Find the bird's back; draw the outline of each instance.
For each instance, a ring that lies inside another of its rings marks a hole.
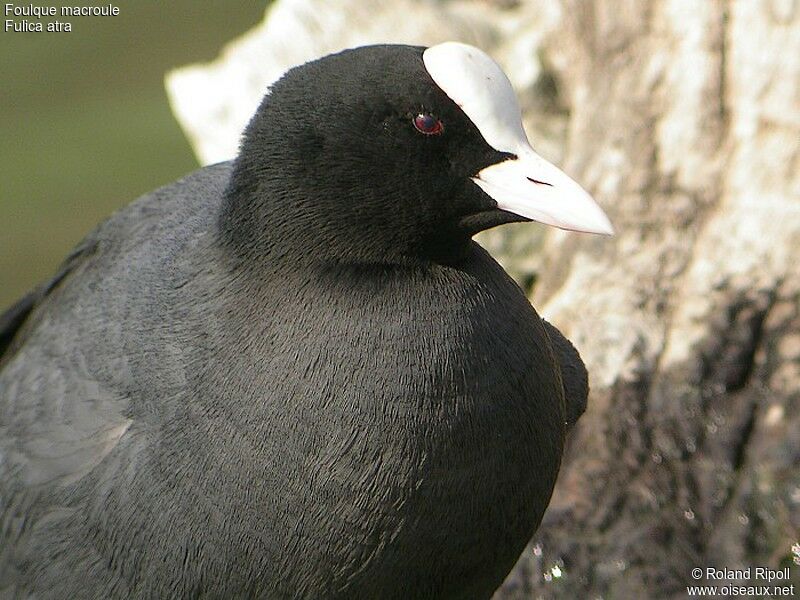
[[[135,471],[138,465],[132,452],[122,456],[118,446],[131,435],[136,401],[144,401],[139,392],[167,372],[179,377],[181,360],[170,352],[171,324],[163,300],[191,276],[193,247],[203,247],[227,179],[228,164],[205,168],[178,182],[149,194],[116,213],[87,237],[66,260],[52,280],[34,290],[0,318],[0,542],[0,597],[37,593],[37,597],[99,597],[126,596],[125,577],[116,575],[118,566],[95,536],[95,521],[120,483],[123,467]],[[161,380],[156,386],[166,393],[181,382]]]

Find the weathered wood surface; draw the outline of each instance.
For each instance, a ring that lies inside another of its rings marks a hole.
[[[612,241],[558,234],[547,239],[534,303],[572,338],[588,363],[593,385],[590,406],[574,434],[546,521],[498,598],[685,598],[692,567],[791,567],[796,579],[800,532],[800,22],[800,2],[735,0],[731,2],[564,0],[562,25],[549,36],[545,48],[570,111],[566,165],[607,209],[619,233]]]

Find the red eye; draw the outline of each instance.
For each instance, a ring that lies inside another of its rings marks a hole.
[[[415,116],[413,120],[414,127],[421,133],[427,135],[437,135],[443,133],[443,126],[442,122],[432,115],[427,113],[420,113]]]

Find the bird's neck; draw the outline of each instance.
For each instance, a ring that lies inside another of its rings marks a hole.
[[[294,268],[329,265],[362,267],[368,265],[395,267],[434,263],[451,265],[461,262],[469,252],[471,238],[469,234],[456,228],[440,227],[427,232],[416,223],[378,219],[355,210],[349,213],[333,210],[331,206],[346,204],[337,198],[309,197],[297,192],[288,191],[285,182],[270,178],[265,181],[256,181],[235,170],[223,201],[219,222],[220,244],[237,260],[255,264],[263,260],[284,262]]]

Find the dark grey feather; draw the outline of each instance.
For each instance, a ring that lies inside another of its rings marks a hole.
[[[585,372],[572,346],[541,320],[503,269],[457,225],[457,214],[476,213],[483,228],[509,221],[467,177],[482,165],[500,159],[458,109],[426,79],[418,47],[373,47],[324,59],[295,71],[277,85],[250,125],[237,163],[206,167],[129,205],[95,230],[53,279],[3,316],[0,374],[0,596],[16,598],[489,598],[514,563],[542,518],[557,475],[567,422],[574,421],[585,403]],[[447,147],[416,136],[404,112],[407,100],[438,106],[452,136]],[[372,110],[360,116],[349,111],[353,97]],[[365,136],[362,128],[375,126],[381,135]],[[405,76],[408,89],[395,89]]]
[[[559,367],[564,393],[566,420],[568,426],[573,426],[585,411],[587,406],[589,388],[587,370],[578,352],[570,341],[553,325],[542,319],[545,330],[550,338]]]

